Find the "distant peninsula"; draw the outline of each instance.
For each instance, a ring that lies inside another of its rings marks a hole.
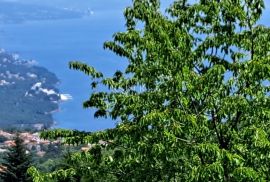
[[[14,1],[0,1],[0,23],[21,23],[27,21],[35,21],[48,20],[67,19],[82,18],[86,13],[78,10],[67,8],[59,8],[47,6],[38,5],[24,2]]]
[[[11,128],[20,129],[36,129],[38,130],[51,127],[54,123],[52,113],[59,109],[59,102],[68,97],[60,94],[56,86],[60,82],[56,75],[50,72],[45,68],[36,65],[36,61],[18,59],[20,57],[16,54],[11,54],[1,49],[0,52],[0,120],[0,128],[3,129]]]

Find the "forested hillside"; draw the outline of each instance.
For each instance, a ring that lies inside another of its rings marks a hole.
[[[34,128],[38,129],[50,127],[53,123],[52,112],[58,110],[58,103],[60,100],[60,95],[56,85],[59,81],[55,75],[44,68],[36,65],[36,61],[31,61],[19,59],[17,54],[9,54],[2,50],[0,54],[0,109],[0,128]]]

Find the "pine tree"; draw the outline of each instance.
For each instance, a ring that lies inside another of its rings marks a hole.
[[[24,182],[31,181],[29,176],[27,173],[27,169],[30,167],[31,159],[30,155],[27,154],[25,145],[23,144],[23,140],[18,133],[17,133],[14,139],[15,145],[9,148],[4,158],[5,163],[2,163],[2,167],[3,166],[5,170],[0,174],[1,175],[1,179],[5,182]]]

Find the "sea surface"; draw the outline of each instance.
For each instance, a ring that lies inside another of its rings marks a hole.
[[[18,53],[22,59],[34,59],[42,66],[46,67],[51,72],[55,73],[61,82],[58,87],[62,93],[69,94],[74,98],[60,105],[60,111],[54,114],[56,124],[55,128],[63,128],[94,131],[110,128],[115,126],[115,122],[108,119],[94,119],[93,114],[95,110],[87,109],[83,109],[82,104],[84,100],[88,99],[91,93],[89,77],[80,72],[68,69],[68,62],[74,60],[82,61],[93,66],[98,70],[103,71],[108,76],[112,75],[114,71],[123,69],[126,65],[126,61],[116,56],[108,50],[103,50],[103,41],[112,40],[112,36],[115,32],[124,31],[124,25],[123,10],[128,3],[118,3],[118,6],[111,10],[107,6],[107,10],[103,10],[101,6],[96,9],[91,10],[89,15],[82,18],[59,20],[31,21],[15,24],[0,24],[0,47],[11,53]]]
[[[125,30],[124,27],[125,23],[123,13],[125,7],[131,4],[131,0],[115,0],[111,1],[105,0],[91,0],[87,1],[81,0],[58,0],[52,1],[30,0],[27,3],[35,3],[39,5],[47,5],[52,6],[74,8],[77,10],[89,11],[88,15],[82,18],[72,19],[62,19],[37,21],[31,20],[20,23],[6,24],[0,23],[0,47],[11,53],[18,53],[22,59],[33,59],[38,61],[40,66],[44,66],[50,71],[56,74],[61,81],[59,88],[62,93],[72,95],[73,99],[63,103],[60,106],[60,111],[54,114],[54,118],[56,122],[55,128],[63,128],[93,131],[114,127],[116,122],[109,119],[93,119],[94,110],[88,109],[83,109],[82,102],[90,97],[91,91],[89,78],[80,72],[68,69],[68,62],[72,60],[79,60],[94,66],[97,70],[102,71],[108,76],[111,76],[115,70],[120,70],[124,69],[127,62],[107,50],[103,50],[103,41],[112,40],[112,35],[116,32]],[[266,0],[266,10],[261,23],[269,25],[270,4],[270,0]],[[173,0],[162,0],[163,7],[167,7]]]

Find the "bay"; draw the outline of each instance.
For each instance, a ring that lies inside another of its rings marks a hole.
[[[113,74],[115,70],[123,69],[125,65],[125,61],[111,53],[103,50],[103,42],[107,40],[112,40],[113,33],[124,30],[124,20],[122,15],[123,7],[119,7],[119,11],[108,11],[96,12],[91,16],[79,19],[56,20],[40,21],[30,21],[18,24],[4,24],[0,25],[0,47],[11,53],[18,53],[22,59],[35,59],[38,63],[57,75],[61,82],[59,86],[61,93],[66,93],[71,95],[73,99],[61,104],[59,112],[54,115],[56,123],[55,128],[61,128],[74,129],[91,131],[95,131],[113,127],[115,126],[115,122],[108,119],[93,119],[94,110],[83,109],[82,104],[89,96],[91,92],[90,85],[90,81],[87,76],[77,71],[69,70],[68,66],[68,62],[72,60],[79,60],[93,66],[98,70],[102,71],[108,76]]]

